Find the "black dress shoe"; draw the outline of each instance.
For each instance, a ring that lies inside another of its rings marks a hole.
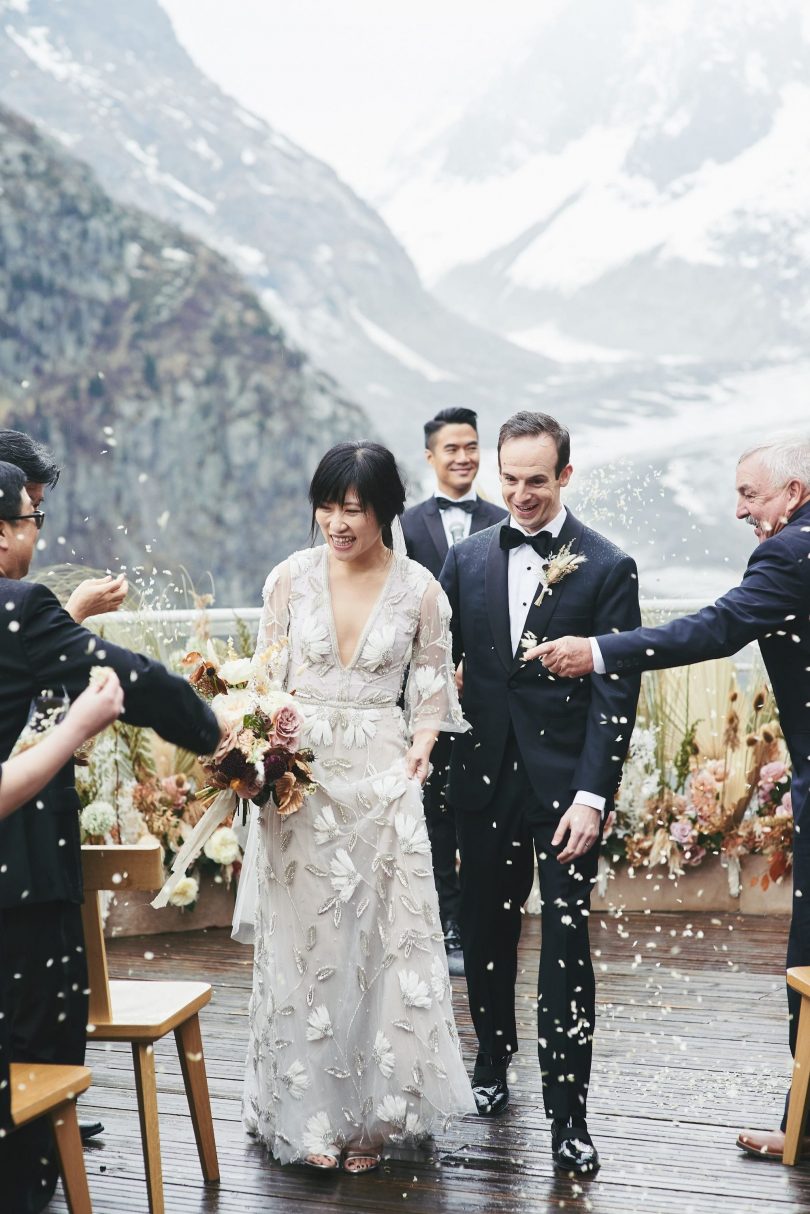
[[[509,1090],[505,1079],[494,1079],[477,1083],[473,1080],[472,1089],[477,1108],[478,1115],[485,1117],[494,1117],[499,1115],[507,1108],[509,1101]]]
[[[552,1155],[554,1166],[559,1170],[578,1175],[593,1175],[598,1171],[600,1164],[598,1153],[591,1139],[584,1121],[580,1121],[578,1125],[554,1120],[551,1127],[552,1143]]]
[[[104,1132],[104,1125],[99,1121],[90,1122],[88,1121],[79,1121],[79,1129],[82,1142],[86,1142]]]

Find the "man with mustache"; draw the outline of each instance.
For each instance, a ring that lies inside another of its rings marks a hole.
[[[810,438],[784,438],[747,449],[738,460],[736,480],[736,516],[753,527],[758,543],[749,560],[742,582],[713,604],[692,615],[659,626],[587,638],[568,636],[545,642],[526,653],[527,660],[539,657],[546,669],[556,675],[579,680],[593,671],[621,676],[729,656],[751,642],[758,641],[780,714],[780,722],[793,765],[791,794],[794,814],[793,903],[786,967],[810,965],[810,689]],[[746,1131],[737,1136],[738,1147],[759,1158],[782,1159],[787,1107],[780,1131],[770,1133]],[[790,1052],[795,1051],[800,1005],[800,995],[788,987]]]

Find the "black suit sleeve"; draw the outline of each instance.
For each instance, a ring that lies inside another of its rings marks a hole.
[[[732,655],[749,643],[772,632],[790,628],[790,619],[807,599],[800,566],[783,544],[770,547],[767,541],[753,553],[741,584],[731,590],[714,604],[695,613],[656,627],[642,628],[619,635],[596,635],[608,672],[668,668]]]
[[[635,719],[641,679],[639,674],[620,679],[594,673],[591,678],[591,695],[583,749],[574,774],[573,787],[612,799],[620,782],[622,766],[628,750]],[[641,621],[636,564],[631,558],[625,557],[610,569],[600,587],[594,610],[594,623],[597,630],[636,628]]]
[[[168,741],[200,754],[211,753],[218,743],[220,732],[215,716],[186,681],[169,673],[161,664],[102,639],[76,623],[62,607],[49,589],[36,584],[27,595],[20,622],[22,642],[34,686],[38,688],[65,687],[71,699],[84,691],[94,666],[109,666],[116,671],[124,690],[125,706],[122,718],[129,724],[151,728]]]
[[[455,546],[451,546],[449,550],[439,577],[439,581],[449,601],[452,614],[451,621],[453,666],[457,667],[463,656],[462,629],[460,614],[460,601],[458,581],[458,569]]]

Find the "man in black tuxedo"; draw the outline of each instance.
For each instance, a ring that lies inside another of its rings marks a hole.
[[[434,493],[424,501],[404,511],[402,522],[408,554],[438,578],[450,547],[460,540],[485,529],[504,518],[506,513],[502,508],[480,498],[473,487],[481,463],[476,412],[465,408],[446,408],[424,425],[426,459],[434,471],[436,482]],[[441,733],[431,755],[432,773],[425,786],[424,801],[426,822],[431,843],[434,877],[451,974],[461,975],[464,971],[459,924],[460,889],[456,863],[458,845],[454,812],[447,804],[445,794],[452,742],[450,734]]]
[[[748,449],[738,461],[736,516],[752,526],[759,545],[752,554],[741,584],[701,611],[654,628],[643,628],[614,635],[603,629],[571,629],[580,636],[566,636],[532,650],[530,657],[539,656],[547,669],[559,676],[580,678],[595,669],[635,678],[638,671],[678,666],[730,655],[757,640],[769,675],[793,769],[791,792],[795,827],[793,862],[794,899],[787,954],[787,967],[810,965],[810,698],[810,440],[801,438],[776,441]],[[782,1159],[786,1113],[780,1131],[765,1133],[746,1131],[738,1136],[738,1146],[759,1158]],[[795,1050],[800,1004],[800,996],[788,987],[790,1052]]]
[[[0,939],[5,1017],[12,1060],[80,1064],[84,1061],[87,1015],[87,973],[81,917],[82,887],[78,797],[71,763],[30,803],[0,823]],[[65,690],[72,699],[84,689],[94,665],[112,666],[125,689],[124,721],[154,728],[167,740],[201,754],[216,749],[221,731],[214,716],[185,681],[170,674],[159,664],[100,639],[75,623],[48,588],[24,581],[45,514],[34,508],[16,467],[0,463],[0,600],[4,624],[0,631],[0,763],[6,759],[26,723],[32,698],[45,690]],[[20,1214],[43,1209],[57,1180],[47,1123],[37,1121],[0,1141],[0,1169],[7,1207]]]
[[[635,717],[639,679],[617,680],[597,676],[570,686],[523,660],[522,638],[558,636],[589,620],[602,631],[639,624],[637,570],[633,560],[575,518],[561,505],[561,492],[572,476],[569,433],[547,414],[522,412],[509,419],[500,430],[498,454],[503,496],[511,518],[451,548],[440,579],[452,605],[454,658],[463,660],[464,713],[473,730],[457,738],[452,754],[448,799],[456,809],[462,864],[461,928],[470,1007],[480,1046],[472,1082],[479,1113],[488,1117],[500,1112],[508,1102],[507,1066],[518,1045],[515,1018],[515,986],[522,907],[530,891],[536,850],[542,899],[542,944],[538,989],[538,1039],[545,1108],[552,1121],[552,1149],[555,1166],[579,1173],[595,1172],[599,1160],[585,1123],[595,1014],[595,991],[588,932],[588,915],[603,819],[612,806]],[[565,556],[579,559],[565,577],[556,576]]]

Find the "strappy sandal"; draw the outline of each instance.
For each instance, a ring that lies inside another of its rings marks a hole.
[[[340,1165],[340,1156],[327,1152],[319,1152],[305,1157],[302,1161],[304,1165],[313,1169],[334,1172],[339,1171]],[[322,1161],[328,1159],[332,1161],[328,1163]]]
[[[352,1175],[360,1175],[378,1169],[381,1163],[381,1155],[373,1150],[365,1150],[355,1149],[345,1151],[342,1160],[342,1170],[346,1173]],[[347,1166],[354,1162],[358,1163],[356,1167]]]

